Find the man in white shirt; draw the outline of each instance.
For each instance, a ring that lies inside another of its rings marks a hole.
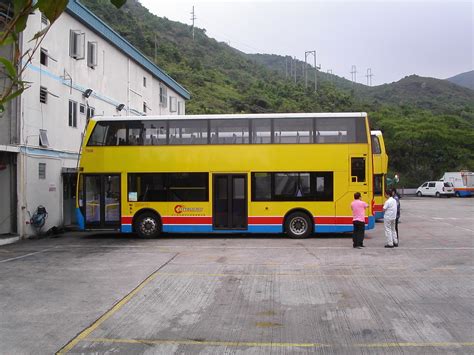
[[[389,248],[398,247],[398,239],[397,234],[395,229],[395,225],[397,213],[397,203],[395,199],[390,195],[392,194],[386,191],[386,197],[388,198],[384,204],[383,208],[384,212],[384,220],[385,234],[387,241],[385,248]]]

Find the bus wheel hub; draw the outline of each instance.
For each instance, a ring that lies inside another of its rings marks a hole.
[[[299,218],[295,218],[291,221],[290,226],[291,232],[298,235],[303,234],[304,234],[307,228],[306,223],[306,222],[303,218],[297,217]]]
[[[149,234],[155,230],[156,228],[156,222],[152,219],[148,218],[142,222],[142,232],[148,234]]]

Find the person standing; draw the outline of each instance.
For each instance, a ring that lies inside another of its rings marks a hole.
[[[360,248],[364,247],[363,243],[365,230],[365,211],[369,206],[368,204],[360,199],[361,195],[358,191],[354,195],[354,201],[352,201],[351,206],[353,217],[353,248]]]
[[[396,232],[395,228],[395,224],[397,212],[397,205],[396,200],[392,196],[392,191],[387,191],[385,196],[389,198],[385,202],[383,207],[384,213],[384,222],[385,234],[387,241],[385,248],[392,248],[398,246],[398,241]]]
[[[400,197],[397,192],[395,188],[393,188],[392,191],[392,196],[395,200],[397,204],[397,212],[395,222],[395,229],[397,237],[397,244],[393,246],[398,247],[399,243],[399,235],[398,226],[400,215]]]

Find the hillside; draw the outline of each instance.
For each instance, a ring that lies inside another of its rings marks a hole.
[[[400,106],[408,105],[438,113],[457,113],[474,122],[474,92],[463,87],[444,80],[422,77],[415,75],[408,76],[396,82],[371,87],[358,83],[353,83],[349,80],[338,76],[318,71],[317,79],[319,83],[330,83],[340,90],[352,93],[359,102],[364,102],[372,106],[378,107],[385,104]],[[286,73],[286,57],[272,54],[246,54],[247,58],[278,72],[282,75]],[[463,83],[469,81],[471,75],[474,80],[474,71],[460,74],[456,80]],[[297,60],[297,80],[303,82],[303,68],[304,62]],[[313,73],[308,78],[313,83]]]
[[[445,79],[446,80],[455,84],[461,86],[474,90],[474,70],[470,70],[472,71],[465,72],[449,78]]]
[[[371,87],[364,87],[363,90],[357,90],[357,96],[365,100],[369,100],[374,103],[392,104],[398,106],[414,106],[421,109],[429,110],[436,113],[449,114],[458,114],[474,123],[474,91],[468,89],[454,84],[447,81],[433,78],[422,77],[415,75],[410,75],[394,83]]]
[[[128,0],[124,7],[118,11],[108,0],[82,0],[86,6],[190,91],[192,98],[186,104],[186,114],[209,113],[289,112],[331,112],[368,111],[371,118],[372,129],[383,129],[390,160],[390,174],[399,173],[405,186],[416,185],[424,180],[438,178],[445,171],[455,171],[459,169],[474,169],[474,98],[471,91],[442,80],[412,76],[395,83],[374,87],[356,84],[337,76],[324,73],[318,73],[318,92],[311,84],[305,89],[300,70],[296,83],[285,75],[284,56],[268,55],[247,55],[227,45],[208,37],[203,29],[197,29],[193,42],[190,26],[153,15],[136,0]]]

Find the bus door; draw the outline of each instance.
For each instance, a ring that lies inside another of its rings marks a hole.
[[[86,228],[116,228],[120,227],[120,175],[116,174],[83,174],[83,201],[82,205]]]
[[[213,174],[213,229],[229,229],[246,230],[248,218],[247,205],[247,174]]]

